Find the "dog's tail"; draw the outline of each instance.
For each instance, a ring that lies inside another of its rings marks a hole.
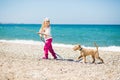
[[[94,41],[94,44],[98,52],[98,47],[96,43]]]

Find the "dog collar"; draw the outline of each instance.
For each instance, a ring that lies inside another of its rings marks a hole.
[[[83,48],[80,48],[80,52],[82,49]]]

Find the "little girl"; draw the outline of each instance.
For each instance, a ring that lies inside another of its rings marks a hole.
[[[48,51],[50,51],[50,52],[54,58],[55,59],[57,59],[56,53],[54,51],[52,47],[52,38],[50,26],[50,20],[47,18],[45,18],[41,27],[38,33],[39,34],[40,34],[41,39],[43,36],[45,40],[44,51],[44,56],[41,58],[46,59],[48,59]]]

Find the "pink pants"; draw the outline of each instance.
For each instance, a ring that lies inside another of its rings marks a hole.
[[[52,38],[49,38],[51,39],[47,39],[45,42],[44,49],[44,55],[45,57],[44,58],[48,59],[48,51],[51,53],[55,60],[57,58],[56,54],[53,49],[52,46]]]

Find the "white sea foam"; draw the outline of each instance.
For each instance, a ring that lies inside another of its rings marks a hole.
[[[27,44],[40,45],[42,42],[30,40],[0,40],[0,42],[1,42],[14,43],[16,43]]]
[[[27,40],[0,40],[0,42],[13,43],[27,44],[37,45],[41,45],[42,44],[43,46],[44,43],[39,41]],[[120,52],[120,46],[109,46],[107,47],[99,47],[99,50],[108,51],[113,51]],[[54,43],[53,46],[59,47],[72,48],[74,47],[74,45],[66,44]],[[86,48],[93,49],[94,48],[95,50],[95,47],[85,47],[83,44],[82,46]]]
[[[99,50],[105,51],[109,51],[120,52],[120,46],[109,46],[107,47],[99,47]],[[95,49],[95,47],[85,47],[91,49]]]

